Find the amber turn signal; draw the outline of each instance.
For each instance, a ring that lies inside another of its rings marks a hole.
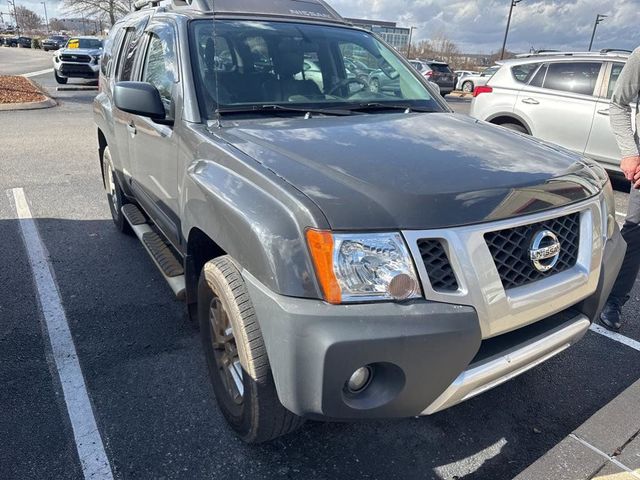
[[[333,263],[333,250],[334,244],[331,232],[321,230],[309,229],[305,232],[308,244],[314,264],[317,278],[323,291],[324,297],[326,301],[332,304],[341,304],[341,290],[334,272]]]

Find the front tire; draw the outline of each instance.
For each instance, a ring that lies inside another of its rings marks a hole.
[[[227,422],[242,440],[248,443],[258,443],[268,441],[296,430],[304,423],[303,419],[288,411],[279,401],[259,324],[251,300],[239,271],[228,255],[210,261],[205,265],[201,274],[198,289],[198,315],[202,339],[210,377],[218,405]]]
[[[104,148],[102,161],[104,185],[107,195],[108,202],[112,218],[115,225],[118,230],[123,233],[129,234],[133,233],[129,224],[122,213],[122,207],[128,203],[121,188],[115,172],[109,148],[108,146]]]
[[[55,79],[58,84],[67,84],[68,80],[68,78],[62,77],[58,75],[57,71],[54,70],[54,75]]]

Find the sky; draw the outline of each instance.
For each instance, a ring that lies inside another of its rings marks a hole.
[[[594,49],[607,48],[621,48],[632,49],[640,45],[640,0],[522,0],[514,9],[508,47],[511,51],[527,51],[532,47],[539,49],[587,50],[596,15],[600,13],[610,15],[598,28]],[[329,0],[330,4],[343,16],[364,18],[399,22],[399,26],[416,27],[414,39],[420,41],[442,32],[457,44],[464,53],[489,53],[499,50],[503,40],[510,0]],[[60,0],[46,0],[49,17],[64,16]],[[43,15],[41,0],[16,0],[16,5],[24,5]],[[8,12],[6,1],[0,0],[0,12]]]

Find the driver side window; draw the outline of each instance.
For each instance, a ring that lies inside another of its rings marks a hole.
[[[142,82],[148,82],[157,88],[163,103],[167,117],[174,118],[173,105],[173,88],[178,79],[177,62],[173,29],[168,25],[157,29],[151,33],[146,56],[142,78]]]

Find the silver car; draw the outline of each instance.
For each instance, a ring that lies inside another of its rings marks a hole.
[[[499,69],[501,65],[496,65],[491,67],[490,67],[479,73],[472,73],[460,76],[457,81],[456,89],[468,93],[472,93],[477,86],[484,86]]]
[[[556,144],[600,162],[609,170],[619,171],[620,153],[609,124],[609,103],[617,80],[630,52],[622,51],[604,50],[596,53],[581,53],[561,52],[550,54],[533,54],[506,61],[485,86],[475,90],[470,113],[472,117],[506,127]]]

